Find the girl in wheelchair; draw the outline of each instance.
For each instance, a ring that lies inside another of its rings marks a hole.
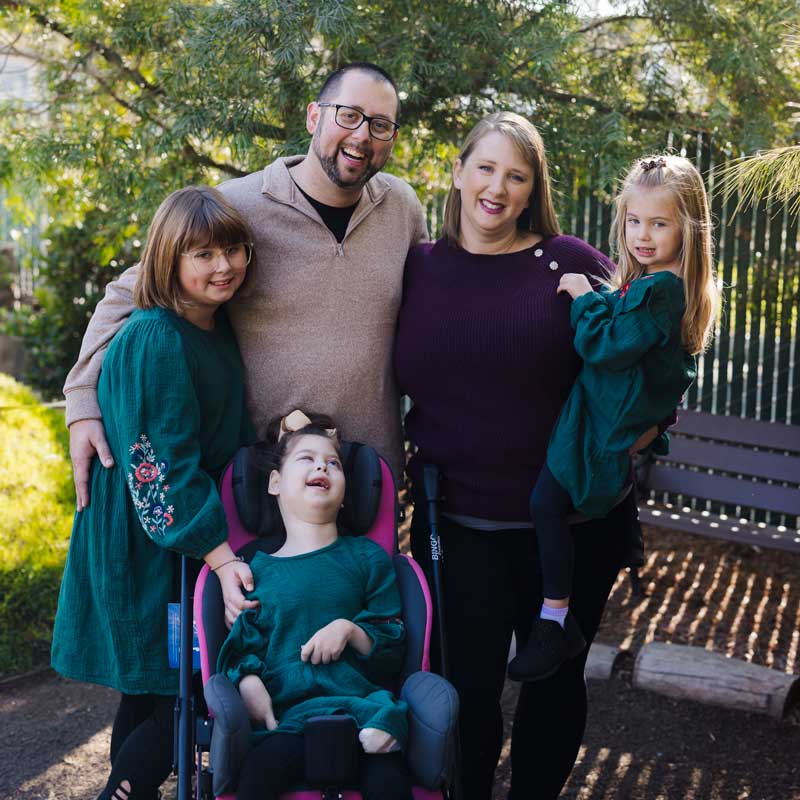
[[[237,685],[254,727],[254,745],[243,763],[237,790],[238,800],[272,800],[303,779],[304,771],[303,726],[312,717],[344,713],[356,719],[361,746],[360,785],[363,800],[411,800],[411,779],[402,753],[408,732],[406,705],[381,686],[395,677],[402,665],[404,638],[400,599],[391,560],[381,546],[363,537],[339,536],[336,519],[344,498],[345,480],[335,428],[330,419],[297,411],[270,426],[276,439],[274,468],[269,475],[268,490],[277,500],[286,535],[285,543],[274,553],[257,552],[250,563],[256,587],[249,597],[260,604],[240,614],[220,651],[216,670]]]

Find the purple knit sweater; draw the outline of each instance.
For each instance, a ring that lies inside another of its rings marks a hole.
[[[604,255],[576,237],[558,235],[520,252],[502,255],[474,255],[441,241],[417,246],[410,251],[405,269],[404,295],[398,321],[395,366],[402,391],[415,403],[405,420],[407,437],[419,448],[408,469],[416,481],[421,461],[437,463],[443,472],[445,511],[499,521],[528,520],[528,497],[544,460],[551,429],[582,364],[573,347],[568,294],[555,294],[561,275],[568,271],[596,275],[615,267]]]

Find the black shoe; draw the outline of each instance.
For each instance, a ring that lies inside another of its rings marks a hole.
[[[574,617],[569,612],[565,619],[564,629],[555,621],[537,617],[533,623],[530,636],[524,647],[508,665],[508,675],[511,680],[525,682],[542,680],[554,674],[564,662],[580,654],[586,646],[586,641]]]

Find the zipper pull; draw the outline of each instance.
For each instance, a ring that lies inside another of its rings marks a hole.
[[[337,255],[340,256],[344,256],[343,246],[342,243],[337,243]]]

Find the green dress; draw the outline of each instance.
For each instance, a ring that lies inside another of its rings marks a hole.
[[[342,537],[326,547],[298,556],[279,557],[258,552],[251,563],[256,588],[248,597],[260,600],[260,607],[241,613],[220,650],[216,672],[227,675],[236,686],[248,673],[260,676],[271,696],[278,727],[275,732],[301,733],[306,721],[313,716],[345,713],[354,717],[359,728],[372,727],[391,733],[404,748],[407,737],[407,706],[384,687],[395,680],[401,668],[405,636],[394,569],[386,552],[376,542],[360,537]],[[349,645],[336,662],[314,665],[300,659],[300,648],[317,631],[339,617],[360,625],[374,641],[371,652],[362,656]],[[262,728],[253,732],[256,741],[271,733]]]
[[[571,305],[571,322],[575,331],[574,346],[584,363],[552,432],[547,451],[547,464],[555,478],[569,493],[575,508],[588,517],[603,517],[612,508],[627,480],[630,468],[629,449],[643,433],[669,416],[680,403],[683,395],[696,377],[696,360],[684,350],[681,341],[681,322],[685,308],[683,281],[671,272],[663,271],[639,278],[614,293],[589,292],[576,298]],[[654,444],[662,454],[668,449],[666,436]]]
[[[127,694],[176,694],[179,673],[168,668],[167,631],[167,603],[178,599],[181,552],[197,560],[227,539],[227,523],[215,482],[239,446],[252,440],[252,427],[246,412],[242,365],[235,338],[223,312],[217,312],[214,331],[202,330],[167,309],[137,310],[110,343],[97,390],[107,438],[116,466],[106,470],[95,458],[90,474],[90,505],[76,515],[59,598],[52,647],[52,666],[66,677],[107,685]]]

